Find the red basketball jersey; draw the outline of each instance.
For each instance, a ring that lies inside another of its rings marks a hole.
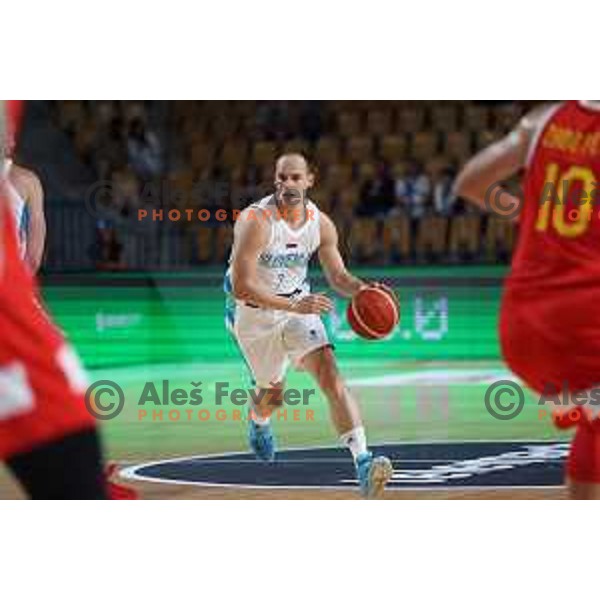
[[[600,179],[600,111],[583,105],[575,100],[558,106],[537,135],[533,143],[524,180],[524,203],[520,219],[519,241],[512,265],[512,273],[507,282],[510,290],[525,296],[537,296],[548,293],[575,293],[590,286],[600,286],[600,193],[596,193],[597,183]]]
[[[77,357],[64,338],[59,329],[55,327],[37,300],[37,287],[31,274],[20,258],[13,216],[2,194],[2,185],[0,181],[0,460],[30,450],[43,443],[61,438],[70,433],[95,427],[95,421],[85,407],[84,394],[87,383]]]
[[[600,111],[577,102],[568,102],[555,107],[533,141],[524,181],[524,201],[520,219],[519,241],[513,260],[512,271],[506,283],[501,312],[500,331],[503,355],[510,367],[531,387],[541,392],[550,384],[557,389],[585,390],[600,384],[600,209],[596,199],[596,182],[600,180]]]

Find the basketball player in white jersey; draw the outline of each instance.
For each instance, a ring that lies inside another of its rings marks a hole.
[[[301,154],[285,154],[277,160],[275,171],[275,193],[251,205],[241,212],[234,227],[234,242],[224,289],[232,296],[226,312],[226,320],[252,372],[259,402],[249,411],[249,443],[257,458],[266,461],[275,460],[275,445],[270,420],[271,412],[280,404],[286,370],[290,362],[311,374],[329,402],[332,420],[342,442],[352,453],[362,496],[371,498],[380,496],[393,471],[391,463],[385,456],[375,457],[368,451],[366,437],[358,406],[347,389],[338,370],[334,354],[319,314],[333,309],[332,301],[323,294],[311,294],[307,278],[307,269],[310,258],[316,251],[329,284],[341,295],[351,297],[367,284],[347,272],[338,248],[338,236],[334,223],[308,199],[307,193],[314,181],[306,160]]]
[[[7,186],[7,191],[16,223],[19,239],[21,256],[25,262],[34,274],[39,270],[43,257],[46,233],[46,225],[44,213],[44,198],[43,189],[39,179],[33,171],[17,165],[13,161],[11,157],[15,142],[9,140],[5,149],[6,154],[3,161],[2,170]]]

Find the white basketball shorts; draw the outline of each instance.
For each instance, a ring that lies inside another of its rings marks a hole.
[[[299,370],[302,359],[311,352],[322,347],[331,345],[321,318],[316,314],[302,315],[283,311],[255,308],[239,303],[237,303],[230,328],[251,371],[256,385],[260,387],[269,387],[273,384],[282,382],[290,362]]]

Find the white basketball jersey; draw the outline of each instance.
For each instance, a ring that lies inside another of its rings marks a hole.
[[[25,257],[27,236],[27,204],[25,200],[10,182],[9,177],[10,170],[12,167],[12,160],[5,158],[3,168],[3,175],[5,182],[5,188],[11,207],[12,212],[14,216],[17,229],[21,257]]]
[[[270,240],[258,259],[257,276],[262,285],[275,294],[287,295],[300,290],[303,295],[310,292],[310,288],[307,275],[309,261],[320,244],[319,210],[314,203],[308,200],[306,206],[306,212],[307,218],[299,228],[293,229],[291,225],[277,213],[276,205],[273,196],[268,196],[250,205],[240,213],[238,220],[243,221],[249,218],[249,211],[255,211],[254,217],[258,220],[267,220],[270,225]],[[232,256],[236,249],[232,248]]]

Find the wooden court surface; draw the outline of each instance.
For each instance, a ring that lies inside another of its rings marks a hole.
[[[237,500],[241,499],[256,500],[279,500],[283,499],[306,500],[356,500],[360,498],[356,492],[341,490],[266,490],[175,485],[156,483],[137,483],[133,485],[139,490],[145,500]],[[545,500],[566,499],[563,489],[550,488],[546,489],[521,489],[454,490],[410,491],[387,491],[384,499],[395,500],[409,499],[488,500]],[[0,467],[0,499],[24,499],[23,495],[4,467]]]

